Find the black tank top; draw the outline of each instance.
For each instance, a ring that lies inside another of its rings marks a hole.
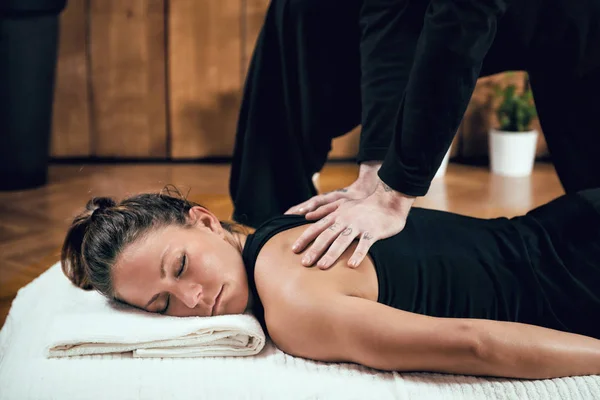
[[[378,302],[401,310],[438,317],[477,318],[541,324],[552,327],[560,327],[560,322],[547,320],[548,315],[520,230],[526,228],[516,219],[499,218],[493,219],[482,219],[433,210],[413,207],[402,232],[390,238],[375,242],[369,252],[374,262],[379,286]],[[254,313],[264,327],[264,311],[257,292],[254,279],[255,262],[263,245],[277,233],[309,223],[303,216],[285,215],[273,218],[267,221],[248,237],[242,255],[247,269],[250,289],[255,298]]]

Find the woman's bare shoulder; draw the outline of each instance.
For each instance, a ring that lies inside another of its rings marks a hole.
[[[378,285],[376,273],[371,259],[367,258],[357,269],[347,267],[347,262],[355,248],[356,242],[348,249],[332,267],[327,270],[322,270],[317,267],[305,267],[300,263],[303,253],[297,254],[290,250],[294,242],[308,226],[304,225],[281,232],[270,239],[262,248],[257,258],[255,266],[255,278],[257,287],[266,310],[271,300],[277,303],[282,301],[282,296],[295,296],[300,302],[304,299],[301,297],[315,292],[348,295],[377,301]]]

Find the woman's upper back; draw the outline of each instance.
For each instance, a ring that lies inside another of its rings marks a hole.
[[[505,218],[486,220],[433,210],[413,208],[403,231],[388,239],[378,241],[373,245],[365,262],[355,270],[347,267],[346,262],[354,249],[354,245],[327,271],[303,267],[300,262],[301,255],[294,254],[290,247],[309,221],[302,216],[280,216],[267,221],[247,240],[243,256],[248,272],[251,289],[262,302],[257,302],[256,315],[263,321],[264,304],[280,301],[273,292],[289,293],[285,286],[298,283],[299,279],[313,290],[317,285],[321,291],[337,291],[344,294],[366,298],[400,309],[421,314],[443,317],[481,318],[527,322],[533,320],[541,310],[536,298],[534,278],[525,249],[516,224]],[[303,293],[290,293],[299,296]]]
[[[330,269],[322,270],[317,267],[308,268],[301,265],[300,260],[303,254],[295,254],[291,249],[293,243],[309,222],[302,216],[291,215],[272,218],[259,227],[254,234],[248,236],[242,255],[248,274],[248,282],[255,301],[253,305],[255,315],[265,328],[264,309],[281,305],[282,296],[297,296],[299,301],[309,291],[316,291],[354,296],[377,301],[378,285],[375,269],[371,258],[367,257],[359,267],[355,269],[344,267],[356,247],[356,243],[350,246]],[[298,292],[298,287],[303,288],[303,293]]]
[[[527,250],[522,239],[520,223],[506,218],[483,219],[434,210],[413,208],[407,220],[406,227],[396,236],[376,242],[371,251],[379,281],[379,302],[408,311],[437,317],[476,318],[525,322],[533,322],[541,312],[537,286]]]

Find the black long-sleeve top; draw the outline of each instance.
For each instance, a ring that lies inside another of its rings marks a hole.
[[[455,135],[479,77],[509,70],[540,70],[549,69],[562,72],[558,79],[585,74],[600,66],[600,0],[433,0],[427,1],[365,0],[360,22],[362,30],[361,52],[362,62],[363,126],[358,161],[384,160],[378,176],[390,187],[407,195],[421,196],[427,193],[432,179]]]

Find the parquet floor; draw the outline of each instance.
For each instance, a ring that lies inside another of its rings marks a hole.
[[[229,219],[233,208],[228,194],[229,165],[224,164],[218,165],[186,164],[104,164],[100,165],[55,165],[51,167],[49,183],[42,188],[15,192],[0,192],[0,325],[3,325],[12,301],[19,290],[58,260],[62,240],[73,216],[83,208],[87,200],[93,196],[112,196],[117,198],[145,191],[158,191],[168,184],[174,184],[184,193],[189,191],[189,197],[208,207],[222,219]],[[434,181],[428,195],[417,200],[416,206],[446,210],[479,217],[512,216],[525,212],[564,193],[550,164],[537,164],[531,178],[505,178],[490,174],[487,168],[467,166],[451,163],[444,178]],[[357,169],[354,164],[333,163],[327,165],[321,174],[319,186],[321,191],[329,191],[347,185],[355,179]]]

